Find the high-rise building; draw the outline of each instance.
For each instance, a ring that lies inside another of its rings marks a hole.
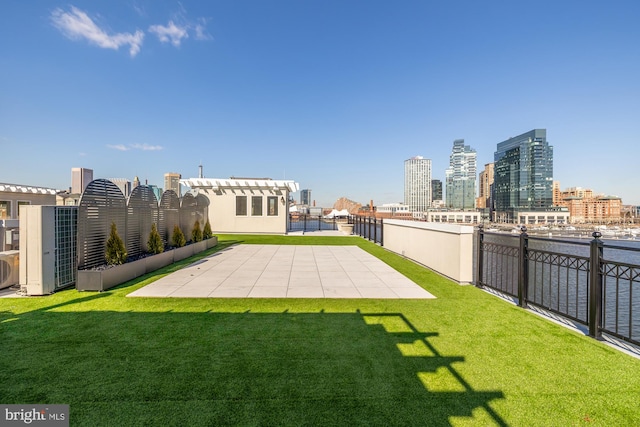
[[[547,211],[553,206],[552,194],[553,174],[553,148],[546,140],[546,129],[535,129],[525,133],[509,139],[498,144],[494,157],[495,168],[494,175],[494,201],[496,213],[499,217],[501,222],[515,222],[519,219],[517,215],[517,211]]]
[[[75,194],[79,194],[83,193],[88,184],[93,180],[93,170],[85,168],[72,168],[71,193]]]
[[[129,197],[130,193],[131,195],[132,187],[131,183],[128,179],[124,178],[109,178],[108,180],[114,183],[120,190],[125,198]]]
[[[443,188],[442,181],[437,179],[432,179],[431,182],[431,187],[432,201],[441,200],[443,200]]]
[[[416,156],[409,159],[405,160],[405,177],[404,204],[408,206],[411,212],[424,212],[430,207],[432,199],[431,194],[431,173],[432,171],[430,159],[425,159],[421,156]]]
[[[450,165],[446,172],[446,189],[445,193],[446,201],[445,206],[450,209],[473,209],[475,206],[475,188],[477,168],[476,162],[477,156],[476,151],[468,145],[465,145],[463,139],[458,139],[453,142],[452,152],[450,156]]]
[[[484,170],[480,172],[479,177],[478,193],[478,197],[476,203],[476,208],[482,209],[491,208],[491,194],[492,188],[494,181],[494,163],[485,164]]]
[[[309,189],[302,189],[300,192],[300,204],[310,206],[311,204],[311,190]]]
[[[132,188],[136,188],[136,187],[140,186],[140,181],[138,176],[135,176],[133,182]]]
[[[181,191],[180,184],[181,174],[177,173],[173,173],[165,173],[164,178],[164,186],[165,190],[173,190],[181,198]]]

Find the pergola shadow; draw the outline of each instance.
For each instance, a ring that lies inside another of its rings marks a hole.
[[[491,401],[505,397],[500,390],[475,390],[454,366],[465,361],[461,355],[442,355],[429,340],[438,334],[417,330],[402,314],[330,313],[217,313],[74,311],[51,311],[47,309],[12,316],[12,321],[4,323],[3,356],[13,364],[4,374],[0,400],[5,403],[68,403],[74,424],[108,425],[112,420],[121,424],[160,423],[166,425],[417,425],[450,426],[453,417],[479,417],[498,425],[508,425],[491,407]],[[35,327],[38,331],[38,340],[31,339]]]

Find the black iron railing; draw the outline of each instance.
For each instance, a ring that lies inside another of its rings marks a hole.
[[[338,230],[337,223],[335,218],[325,218],[321,215],[307,215],[309,214],[293,215],[290,214],[289,221],[288,231],[310,231],[333,230]]]
[[[349,217],[349,223],[354,225],[353,233],[374,242],[383,246],[383,234],[384,228],[382,219],[369,216],[354,215]]]
[[[515,298],[521,307],[535,306],[588,326],[590,337],[599,338],[603,332],[640,346],[640,247],[604,244],[600,232],[594,232],[591,242],[534,237],[528,236],[523,226],[519,235],[488,233],[479,226],[476,244],[476,286],[492,288]]]

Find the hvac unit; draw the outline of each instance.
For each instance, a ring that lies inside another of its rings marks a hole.
[[[19,280],[19,250],[0,252],[0,289],[9,287],[18,284]]]

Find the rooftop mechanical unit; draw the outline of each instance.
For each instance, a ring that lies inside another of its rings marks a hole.
[[[0,252],[0,289],[9,287],[19,283],[19,250]]]

